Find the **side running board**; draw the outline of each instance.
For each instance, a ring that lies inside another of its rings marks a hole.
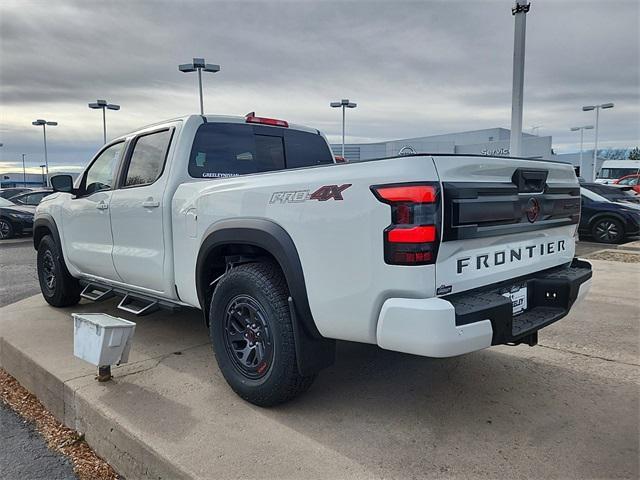
[[[80,295],[83,298],[93,301],[97,302],[105,300],[110,298],[114,296],[114,292],[112,288],[107,287],[94,284],[88,283],[82,291]]]
[[[81,293],[81,297],[92,301],[97,302],[109,299],[113,297],[123,297],[117,308],[138,316],[149,314],[160,308],[175,311],[179,310],[183,306],[169,300],[155,298],[141,294],[129,292],[123,289],[96,282],[81,282],[84,287]]]
[[[119,304],[117,308],[136,315],[141,316],[155,311],[159,305],[159,301],[137,296],[127,293]]]

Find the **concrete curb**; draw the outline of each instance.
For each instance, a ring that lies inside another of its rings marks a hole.
[[[93,381],[93,374],[65,381],[57,377],[26,354],[0,336],[0,366],[13,376],[28,390],[35,395],[48,410],[63,424],[85,434],[85,439],[98,455],[107,460],[118,473],[129,479],[190,479],[195,477],[180,469],[168,459],[156,452],[147,444],[133,434],[121,423],[90,403],[79,391],[82,385]]]

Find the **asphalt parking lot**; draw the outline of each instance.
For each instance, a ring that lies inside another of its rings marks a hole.
[[[50,450],[42,438],[30,424],[26,423],[12,411],[0,403],[0,424],[2,432],[0,436],[0,477],[8,479],[18,479],[31,480],[36,479],[63,480],[76,478],[70,461],[62,455]],[[36,275],[35,252],[32,246],[32,239],[28,237],[0,242],[0,307],[4,306],[38,293],[39,289]]]
[[[539,347],[497,347],[452,359],[428,359],[381,350],[373,346],[340,342],[336,364],[322,373],[308,394],[282,407],[264,410],[247,404],[234,395],[219,374],[199,315],[186,312],[175,316],[163,312],[135,319],[138,325],[130,364],[114,369],[115,381],[96,385],[93,368],[72,357],[69,312],[50,309],[36,296],[4,309],[0,335],[38,364],[53,369],[73,395],[77,424],[96,430],[86,439],[117,468],[128,468],[133,460],[113,450],[118,444],[134,457],[138,454],[152,471],[173,468],[176,476],[203,478],[238,478],[256,476],[267,478],[443,478],[639,478],[639,321],[637,295],[640,279],[637,264],[594,261],[594,285],[587,299],[565,319],[541,331]],[[129,318],[109,301],[99,305],[86,303],[73,310],[102,311]],[[139,454],[139,446],[132,438],[149,447]]]
[[[0,242],[0,306],[4,306],[37,293],[39,293],[39,289],[36,272],[36,253],[33,246],[31,237],[23,237]]]

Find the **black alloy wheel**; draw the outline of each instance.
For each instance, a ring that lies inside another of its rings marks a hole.
[[[231,359],[234,367],[243,375],[251,379],[258,379],[265,376],[273,362],[274,346],[265,311],[256,299],[248,295],[243,294],[235,297],[228,303],[224,323],[224,340],[227,353]]]
[[[56,268],[53,256],[51,250],[46,250],[43,255],[42,260],[42,268],[43,286],[47,291],[47,293],[52,294],[55,292],[56,282]]]

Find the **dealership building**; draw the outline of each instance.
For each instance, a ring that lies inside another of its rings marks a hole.
[[[425,153],[474,154],[492,156],[509,156],[510,130],[503,128],[486,129],[446,134],[371,143],[345,144],[345,159],[350,162],[357,162],[371,159],[396,156],[400,154]],[[552,160],[552,137],[531,135],[523,132],[522,149],[522,157]],[[341,144],[331,144],[332,149],[335,155],[341,155]]]

